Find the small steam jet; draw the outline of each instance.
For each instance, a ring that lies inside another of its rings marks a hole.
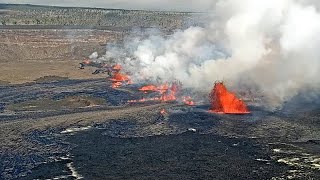
[[[110,76],[112,76],[112,66],[109,65],[105,63],[91,60],[90,60],[87,59],[82,62],[78,64],[80,65],[79,69],[83,69],[87,66],[94,67],[98,68],[91,74],[107,73]]]

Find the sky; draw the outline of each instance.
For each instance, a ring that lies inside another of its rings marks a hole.
[[[103,8],[127,9],[132,9],[155,10],[164,10],[169,11],[173,10],[178,11],[207,11],[212,8],[215,0],[90,0],[92,1],[84,0],[0,0],[0,3],[21,4],[49,5],[60,6],[92,7]]]

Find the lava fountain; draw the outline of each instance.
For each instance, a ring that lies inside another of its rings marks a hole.
[[[246,114],[250,113],[246,105],[241,99],[237,98],[235,94],[231,92],[229,92],[223,83],[224,82],[216,82],[210,94],[211,106],[210,112],[228,114]]]
[[[121,65],[117,64],[115,65],[114,65],[112,69],[113,71],[113,76],[108,80],[112,81],[112,87],[115,88],[121,87],[124,84],[122,83],[130,84],[132,83],[130,77],[128,75],[120,73],[121,69],[122,69]]]

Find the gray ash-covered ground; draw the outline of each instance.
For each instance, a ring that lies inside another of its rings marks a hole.
[[[317,106],[305,103],[301,109],[298,105],[287,105],[283,110],[270,112],[257,107],[251,107],[252,114],[246,115],[220,115],[208,113],[206,105],[202,106],[189,107],[178,103],[151,103],[127,104],[128,99],[139,99],[144,94],[137,91],[137,85],[114,89],[110,88],[110,83],[103,79],[92,80],[61,80],[54,82],[31,83],[19,85],[1,85],[0,90],[0,165],[1,179],[74,179],[82,177],[86,179],[320,179],[320,132],[319,120],[320,111]],[[166,109],[166,114],[160,114],[161,109]]]

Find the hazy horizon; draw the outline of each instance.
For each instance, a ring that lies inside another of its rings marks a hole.
[[[126,0],[112,0],[108,1],[100,0],[96,0],[89,2],[85,0],[57,0],[53,1],[45,0],[0,0],[0,3],[13,4],[19,4],[42,5],[52,6],[71,7],[77,7],[100,8],[120,9],[139,10],[148,10],[171,11],[189,11],[198,12],[207,11],[213,7],[215,1],[205,0],[196,1],[194,0],[178,0],[174,1],[166,0],[138,0],[134,1]]]

